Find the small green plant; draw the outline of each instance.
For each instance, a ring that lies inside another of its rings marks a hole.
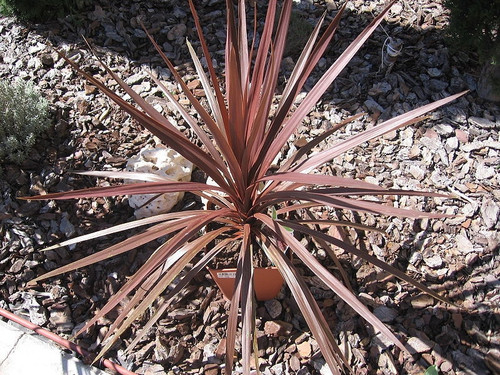
[[[451,46],[454,50],[477,53],[482,69],[478,84],[478,92],[481,97],[495,101],[500,101],[500,5],[498,1],[484,0],[477,0],[473,1],[465,0],[446,0],[444,4],[450,9],[450,19],[449,26],[447,30],[448,38]]]
[[[0,14],[19,17],[20,19],[38,22],[58,18],[79,10],[92,3],[92,0],[20,0],[0,0]]]
[[[450,11],[450,17],[449,26],[447,32],[452,43],[455,48],[463,50],[469,50],[477,52],[482,63],[488,62],[492,59],[498,64],[500,61],[500,38],[499,34],[500,26],[500,8],[498,1],[484,0],[477,0],[473,1],[465,0],[446,0],[444,4]]]
[[[439,371],[436,365],[431,365],[433,366],[428,367],[425,372],[424,375],[439,375]]]
[[[32,83],[19,80],[14,83],[4,80],[0,82],[0,105],[2,109],[0,112],[0,161],[8,161],[16,163],[22,163],[25,159],[28,152],[34,145],[37,137],[42,133],[47,130],[50,124],[48,117],[48,103],[35,88]]]
[[[56,193],[26,198],[38,200],[92,198],[110,196],[190,191],[208,200],[207,209],[166,213],[141,219],[75,238],[51,247],[63,246],[148,225],[147,229],[117,244],[39,277],[36,282],[119,255],[160,238],[167,238],[135,274],[130,276],[122,287],[77,334],[83,333],[119,304],[125,304],[109,330],[98,358],[111,347],[124,332],[155,303],[154,314],[127,349],[132,349],[158,320],[183,288],[216,257],[237,258],[237,269],[226,330],[225,374],[231,374],[234,364],[235,342],[240,331],[243,374],[250,374],[257,361],[256,304],[253,287],[254,268],[258,259],[266,259],[277,267],[296,301],[332,372],[337,375],[350,367],[299,269],[290,259],[291,254],[368,322],[405,352],[405,346],[354,294],[333,249],[337,247],[397,277],[442,301],[447,301],[438,294],[387,263],[337,237],[326,234],[318,226],[353,227],[363,230],[378,230],[369,226],[316,216],[317,209],[329,208],[415,218],[424,217],[441,218],[443,214],[398,208],[368,199],[374,196],[401,195],[444,196],[440,194],[390,189],[345,177],[318,174],[317,169],[344,152],[382,135],[423,119],[425,114],[463,95],[457,94],[412,110],[330,146],[323,142],[350,121],[361,118],[362,114],[349,118],[314,138],[282,162],[278,170],[273,167],[273,162],[307,115],[372,33],[376,30],[395,1],[382,10],[318,80],[298,105],[295,101],[337,30],[345,7],[341,8],[321,34],[325,14],[312,31],[278,100],[275,96],[292,8],[292,0],[285,0],[280,13],[275,1],[270,1],[258,46],[255,40],[248,40],[245,2],[241,0],[236,12],[232,0],[226,0],[227,24],[224,85],[219,82],[193,2],[189,2],[207,66],[208,75],[190,43],[188,48],[206,94],[207,106],[203,105],[191,91],[171,62],[151,36],[151,40],[197,114],[182,105],[158,78],[151,76],[196,135],[193,140],[187,137],[103,63],[104,68],[137,105],[132,104],[62,54],[68,63],[162,141],[204,171],[214,184],[195,182],[173,182],[155,174],[105,171],[83,172],[87,175],[139,181],[134,183]],[[341,274],[338,279],[298,238],[314,239],[339,267]],[[324,146],[322,151],[312,152],[320,143]],[[274,19],[278,12],[280,20],[275,27]]]

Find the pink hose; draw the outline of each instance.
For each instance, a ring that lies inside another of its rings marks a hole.
[[[0,314],[8,319],[13,321],[45,337],[55,342],[63,347],[71,350],[79,354],[86,359],[94,357],[87,351],[80,346],[53,333],[26,320],[0,307]],[[100,363],[107,368],[112,370],[119,374],[126,375],[138,375],[126,369],[121,366],[103,358]]]

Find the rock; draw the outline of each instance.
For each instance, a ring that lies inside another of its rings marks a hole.
[[[376,307],[373,312],[375,316],[385,323],[391,323],[398,315],[398,311],[392,308],[387,307],[387,306],[382,305],[377,307]]]
[[[471,117],[470,116],[469,120],[472,124],[478,126],[479,128],[486,129],[492,129],[496,127],[498,127],[498,123],[496,123],[492,121],[485,118],[477,117],[473,117],[475,116]]]
[[[146,367],[144,374],[145,375],[167,375],[162,365],[158,364],[153,364],[149,366],[145,365],[147,366],[143,366]]]
[[[459,141],[457,137],[451,137],[446,140],[445,147],[448,153],[449,152],[450,152],[458,149],[459,145]]]
[[[193,164],[174,150],[167,148],[143,148],[139,154],[129,159],[126,166],[126,170],[130,172],[135,172],[152,173],[172,181],[190,181],[193,168]],[[173,193],[166,193],[159,196],[155,194],[139,195],[130,196],[128,200],[129,204],[134,210],[135,218],[142,218],[162,213],[169,212],[184,196],[183,192],[175,192]]]
[[[39,326],[42,326],[46,324],[48,319],[47,318],[47,312],[44,307],[40,305],[34,296],[32,296],[27,302],[25,305],[28,309],[31,322]]]
[[[62,233],[64,233],[67,238],[68,238],[72,237],[75,233],[75,228],[71,223],[69,220],[68,215],[69,217],[68,213],[63,213],[63,216],[60,223],[59,228]]]
[[[203,370],[203,374],[208,375],[218,375],[219,373],[219,366],[216,364],[208,364],[206,365],[205,365]]]
[[[410,173],[416,180],[421,181],[423,180],[426,174],[426,171],[417,165],[411,165],[409,171]]]
[[[475,175],[476,179],[481,180],[488,179],[492,177],[496,174],[494,167],[489,167],[482,163],[478,163],[477,168],[476,166],[476,171]]]
[[[428,70],[427,68],[427,73],[428,73],[430,77],[435,78],[440,77],[442,75],[442,71],[440,69],[436,68],[429,68]]]
[[[417,309],[421,309],[434,305],[434,298],[426,294],[422,294],[411,300],[411,304],[413,308]]]
[[[456,245],[461,254],[466,254],[474,250],[474,246],[470,240],[463,234],[459,234],[455,236]]]
[[[184,37],[186,33],[188,27],[184,24],[177,24],[172,27],[167,34],[167,38],[171,41],[179,39]]]
[[[74,326],[74,325],[71,319],[71,309],[67,306],[62,309],[53,309],[50,311],[50,315],[49,319],[50,323],[54,325],[58,332],[71,332]]]
[[[290,369],[294,372],[297,372],[300,368],[300,362],[299,358],[295,355],[292,355],[289,360],[289,365]]]
[[[446,137],[448,137],[454,134],[454,129],[451,125],[445,124],[436,124],[434,128],[439,135]]]
[[[429,257],[424,257],[424,262],[427,266],[431,268],[436,269],[441,267],[443,263],[442,258],[437,254],[435,254]]]
[[[368,91],[368,95],[375,96],[377,96],[381,94],[385,94],[392,90],[392,86],[387,82],[378,82]]]
[[[307,341],[305,341],[300,344],[297,345],[297,351],[301,359],[302,358],[309,358],[311,354],[311,346],[309,342]]]
[[[277,300],[275,299],[271,299],[273,300],[269,300],[265,301],[265,307],[268,313],[271,317],[272,319],[276,319],[282,312],[282,307],[281,303]]]
[[[447,88],[449,84],[447,82],[435,79],[430,79],[428,83],[428,87],[433,91],[436,92],[440,92],[446,89]]]
[[[407,347],[410,353],[412,354],[423,353],[431,351],[434,344],[429,340],[424,338],[414,337],[410,337],[407,342]]]
[[[480,211],[481,217],[487,229],[492,229],[497,225],[499,217],[500,209],[499,205],[489,198],[484,198],[481,206]]]
[[[372,99],[367,99],[364,103],[364,104],[368,110],[368,111],[373,113],[376,112],[384,112],[384,108],[374,100]]]
[[[455,134],[460,143],[467,143],[469,139],[469,134],[463,130],[457,129],[455,130]]]
[[[49,54],[42,54],[41,59],[42,64],[48,67],[52,66],[54,65],[54,61],[53,57]]]
[[[275,321],[268,321],[265,323],[264,330],[265,334],[272,337],[287,336],[290,334],[293,328],[293,325],[289,323],[283,321],[277,320],[273,320]]]
[[[278,363],[274,365],[270,368],[272,374],[277,375],[283,375],[285,374],[284,369],[284,364],[282,363]]]

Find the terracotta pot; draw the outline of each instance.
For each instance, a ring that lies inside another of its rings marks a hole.
[[[270,267],[268,268],[254,268],[254,287],[257,301],[263,301],[275,298],[279,292],[282,286],[284,281],[278,269],[274,267]],[[236,268],[229,268],[225,269],[209,269],[210,274],[222,292],[225,298],[229,300],[232,298],[234,287],[236,271]]]

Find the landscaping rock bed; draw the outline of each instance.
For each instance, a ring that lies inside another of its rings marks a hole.
[[[448,218],[437,220],[414,220],[345,213],[346,218],[385,229],[385,234],[350,231],[351,242],[398,267],[452,301],[456,306],[444,305],[364,263],[337,252],[360,299],[409,346],[410,358],[372,331],[361,318],[312,275],[304,275],[356,374],[420,374],[433,363],[445,374],[491,374],[500,373],[500,263],[499,250],[500,174],[500,106],[479,99],[476,93],[479,65],[474,55],[450,50],[443,40],[448,14],[441,1],[401,0],[301,126],[284,151],[281,159],[312,137],[350,115],[366,111],[365,117],[346,126],[327,142],[338,142],[380,121],[429,102],[467,89],[471,92],[416,125],[394,132],[338,157],[318,172],[352,177],[387,187],[441,192],[450,195],[450,199],[392,196],[388,203],[398,206],[448,214]],[[45,247],[78,235],[131,220],[134,214],[125,197],[70,201],[31,202],[17,197],[109,184],[113,181],[75,175],[73,171],[124,169],[127,160],[147,145],[156,146],[159,142],[65,64],[55,51],[62,51],[115,90],[119,87],[104,72],[83,41],[82,34],[101,58],[132,87],[189,135],[185,122],[172,111],[145,71],[151,70],[176,92],[175,84],[139,24],[143,23],[172,60],[197,96],[205,96],[188,54],[185,38],[200,49],[191,15],[183,1],[96,0],[86,11],[42,24],[26,24],[9,17],[0,17],[0,79],[31,79],[50,103],[52,129],[41,138],[22,166],[1,163],[0,192],[0,306],[27,317],[33,322],[68,337],[85,323],[157,247],[153,243],[125,255],[25,288],[28,280],[115,243],[126,236],[122,234],[68,248],[39,252]],[[223,360],[227,304],[206,273],[199,276],[131,354],[123,353],[134,332],[128,332],[108,356],[139,374],[218,374]],[[275,300],[259,303],[257,326],[261,369],[264,374],[329,374],[328,369],[288,289],[284,288]],[[381,8],[384,1],[348,1],[346,14],[315,75],[326,69]],[[224,0],[204,0],[196,4],[217,71],[223,73],[225,26]],[[297,1],[294,12],[313,24],[326,9],[330,18],[342,4],[334,0]],[[113,318],[113,313],[76,342],[95,351]],[[390,37],[401,41],[401,52],[390,62],[382,58]],[[283,64],[283,76],[289,75],[299,53],[290,51]],[[188,193],[175,209],[190,209],[200,203]],[[328,266],[325,251],[310,242],[311,251]],[[264,15],[264,2],[258,2],[259,15]],[[320,215],[341,215],[326,210]],[[195,170],[195,181],[204,178]],[[132,331],[141,327],[138,321]]]

